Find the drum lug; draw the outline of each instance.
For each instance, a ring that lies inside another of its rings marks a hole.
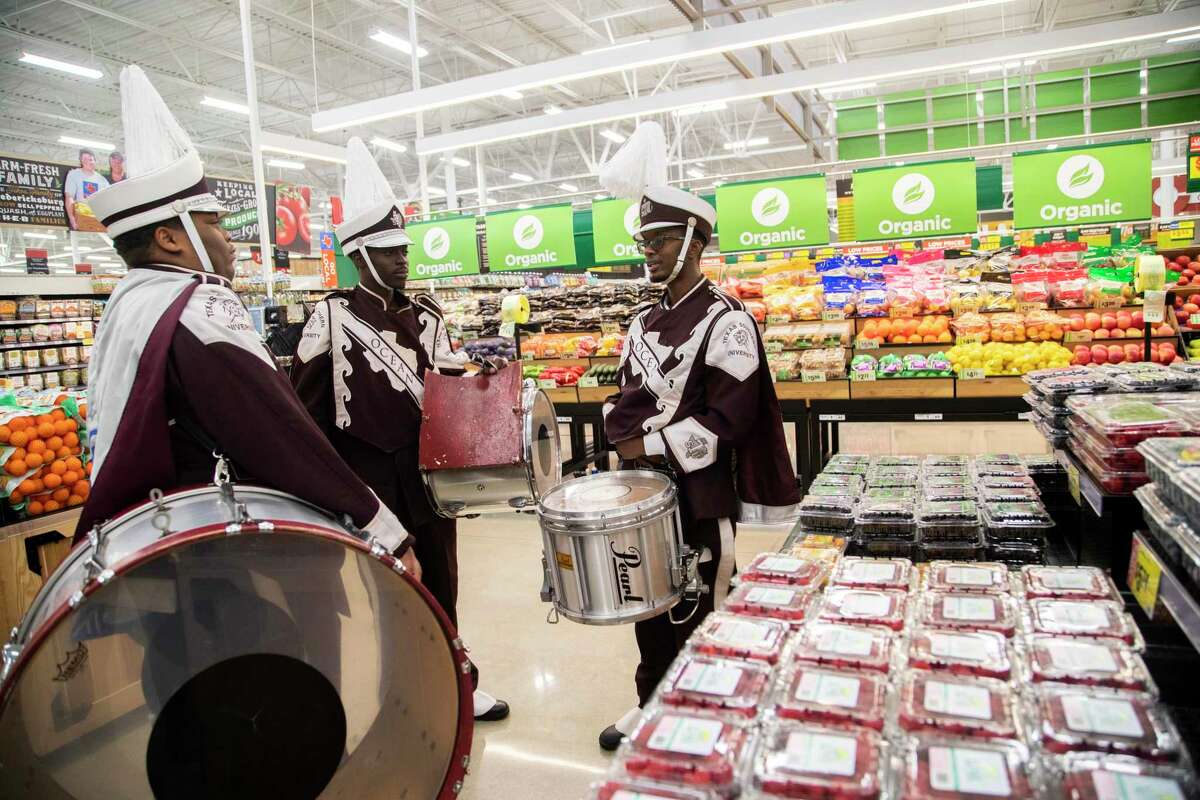
[[[4,645],[0,652],[0,683],[3,683],[8,677],[22,651],[20,646],[12,642]],[[17,629],[13,628],[13,634],[14,640],[16,635]]]
[[[463,783],[460,779],[453,784],[452,789],[453,794],[458,795],[461,791],[463,787]]]
[[[68,604],[71,609],[75,609],[79,607],[86,598],[82,590],[77,590],[69,597]]]

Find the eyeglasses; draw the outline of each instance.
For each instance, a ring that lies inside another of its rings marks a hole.
[[[661,251],[666,242],[670,240],[684,241],[684,237],[673,235],[666,235],[664,234],[648,240],[637,241],[636,243],[639,253],[644,254],[649,249],[653,250],[657,252]]]

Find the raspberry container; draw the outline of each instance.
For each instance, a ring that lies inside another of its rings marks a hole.
[[[1136,488],[1150,481],[1147,474],[1144,470],[1127,470],[1111,469],[1087,448],[1077,448],[1073,452],[1079,462],[1098,485],[1113,494],[1131,494]]]
[[[1013,739],[1018,736],[1015,694],[1005,682],[987,678],[965,678],[918,671],[905,676],[900,686],[898,720],[900,727],[907,732],[933,732],[948,735],[986,739],[994,738]]]
[[[1098,637],[1117,639],[1129,645],[1137,645],[1141,642],[1133,619],[1125,612],[1122,604],[1111,601],[1057,599],[1053,598],[1036,598],[1026,601],[1027,631],[1031,634],[1045,634],[1062,636],[1091,638]]]
[[[931,628],[976,631],[992,631],[1011,638],[1016,632],[1018,621],[1018,611],[1012,598],[1003,594],[980,594],[930,591],[921,596],[919,615],[920,623]]]
[[[1013,673],[1013,655],[1007,639],[1001,634],[989,631],[942,630],[930,628],[918,628],[911,636],[908,651],[909,664],[919,669],[963,675],[995,678],[1007,681]]]
[[[1011,589],[1008,569],[1004,564],[983,562],[964,564],[942,561],[934,561],[927,565],[924,575],[924,590],[929,591],[951,591],[959,593],[1006,593]]]
[[[704,789],[692,789],[665,785],[647,781],[636,781],[616,779],[612,779],[593,784],[589,791],[588,800],[713,800],[717,796]]]
[[[1047,512],[1041,502],[1021,501],[1017,502],[985,502],[982,509],[985,532],[991,541],[1022,541],[1041,540],[1049,529],[1054,528],[1054,521]]]
[[[946,486],[934,486],[924,482],[922,486],[921,499],[928,502],[967,501],[974,501],[978,497],[974,488],[968,485]]]
[[[904,591],[883,589],[867,589],[848,587],[831,587],[826,590],[820,618],[827,622],[863,625],[882,626],[898,631],[905,627],[907,612],[907,595]]]
[[[853,529],[855,521],[856,498],[844,496],[825,496],[809,494],[802,499],[798,509],[798,521],[807,529],[817,530],[844,531]]]
[[[1183,474],[1200,468],[1200,436],[1152,438],[1138,444],[1137,449],[1144,456],[1147,474],[1157,484],[1160,492],[1168,501],[1182,509],[1189,501],[1178,480]]]
[[[1076,452],[1086,450],[1093,460],[1109,470],[1138,472],[1145,471],[1145,461],[1143,455],[1134,447],[1118,448],[1110,446],[1109,441],[1085,423],[1073,421],[1067,424],[1072,436],[1071,449]]]
[[[754,716],[760,703],[766,695],[771,683],[771,670],[765,664],[749,661],[734,661],[685,652],[674,662],[658,688],[660,702],[667,705],[732,713],[747,718]]]
[[[814,479],[812,486],[834,486],[846,489],[845,494],[856,495],[862,491],[864,484],[863,476],[859,474],[840,474],[823,472]]]
[[[921,542],[927,542],[941,540],[968,540],[977,539],[982,521],[977,504],[972,501],[927,501],[920,504],[917,509],[917,525]]]
[[[630,777],[710,789],[722,797],[735,797],[738,790],[736,776],[737,764],[753,743],[752,729],[729,716],[660,706],[646,711],[637,727],[621,749],[614,771],[618,774],[622,771]]]
[[[773,664],[778,661],[790,629],[787,623],[776,620],[748,617],[720,612],[716,612],[709,615],[693,634],[692,645],[698,653],[736,659],[752,659]]]
[[[1200,800],[1200,787],[1193,772],[1179,767],[1157,764],[1121,756],[1101,756],[1089,753],[1068,755],[1061,760],[1061,795],[1064,800]]]
[[[803,663],[796,663],[788,669],[776,686],[772,696],[774,712],[780,718],[810,722],[859,725],[882,731],[887,711],[888,685],[885,675],[856,670],[835,670]]]
[[[1026,597],[1034,598],[1047,597],[1109,600],[1120,601],[1120,595],[1107,574],[1099,568],[1083,566],[1027,566],[1020,571]]]
[[[860,537],[910,538],[916,533],[916,515],[914,502],[910,500],[879,498],[865,498],[857,507],[855,515],[856,529]]]
[[[726,597],[723,609],[739,615],[771,618],[788,622],[794,625],[804,621],[813,611],[820,598],[819,592],[798,587],[781,585],[777,583],[763,583],[743,581]]]
[[[925,541],[920,535],[917,550],[919,558],[923,561],[945,560],[966,561],[978,561],[987,558],[987,548],[985,538],[981,532],[977,532],[972,540],[945,540]]]
[[[901,558],[883,559],[868,559],[853,557],[844,557],[835,568],[830,581],[831,585],[865,588],[896,589],[906,591],[911,587],[914,573],[913,565],[910,560]]]
[[[1030,638],[1026,650],[1029,680],[1034,683],[1051,683],[1101,687],[1156,694],[1157,690],[1141,657],[1121,641],[1098,638],[1089,640],[1039,635]]]
[[[1017,742],[1003,740],[987,741],[936,736],[916,736],[910,744],[904,757],[902,797],[906,800],[1032,800],[1036,795],[1028,776],[1029,751]]]
[[[894,632],[888,629],[814,621],[803,626],[794,638],[790,651],[791,657],[798,661],[838,668],[858,669],[887,672],[890,668],[894,650]]]
[[[827,577],[828,571],[827,563],[823,561],[802,559],[774,553],[761,553],[754,557],[744,570],[739,573],[740,580],[746,581],[783,584],[802,587],[816,587],[821,585]]]
[[[875,800],[881,796],[884,770],[888,758],[880,735],[872,730],[836,728],[782,721],[768,724],[757,742],[747,783],[771,798],[803,798],[807,800]]]
[[[1039,742],[1049,753],[1062,754],[1073,752],[1104,752],[1131,756],[1159,762],[1170,762],[1179,759],[1181,752],[1180,740],[1165,711],[1156,705],[1153,696],[1139,693],[1111,691],[1091,688],[1063,688],[1046,686],[1037,690],[1033,699]]]
[[[1079,411],[1078,417],[1115,448],[1130,448],[1149,437],[1180,436],[1190,433],[1190,423],[1171,407],[1158,405],[1150,399],[1117,396],[1097,402],[1091,403]]]

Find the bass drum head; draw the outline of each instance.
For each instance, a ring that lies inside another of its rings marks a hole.
[[[0,797],[60,798],[450,798],[465,769],[471,734],[471,693],[464,656],[445,617],[422,587],[343,535],[286,529],[279,521],[275,532],[259,534],[191,533],[172,536],[123,566],[74,610],[63,608],[27,643],[0,702]]]
[[[562,481],[562,465],[561,446],[556,413],[552,402],[542,390],[534,390],[528,414],[526,434],[529,444],[527,456],[531,475],[531,487],[534,493],[534,501],[544,496]]]

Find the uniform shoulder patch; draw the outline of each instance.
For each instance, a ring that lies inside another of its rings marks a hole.
[[[740,310],[731,310],[722,314],[716,321],[711,332],[705,358],[706,365],[721,369],[740,381],[744,380],[754,374],[759,365],[758,333],[756,324],[753,319],[747,312]]]

